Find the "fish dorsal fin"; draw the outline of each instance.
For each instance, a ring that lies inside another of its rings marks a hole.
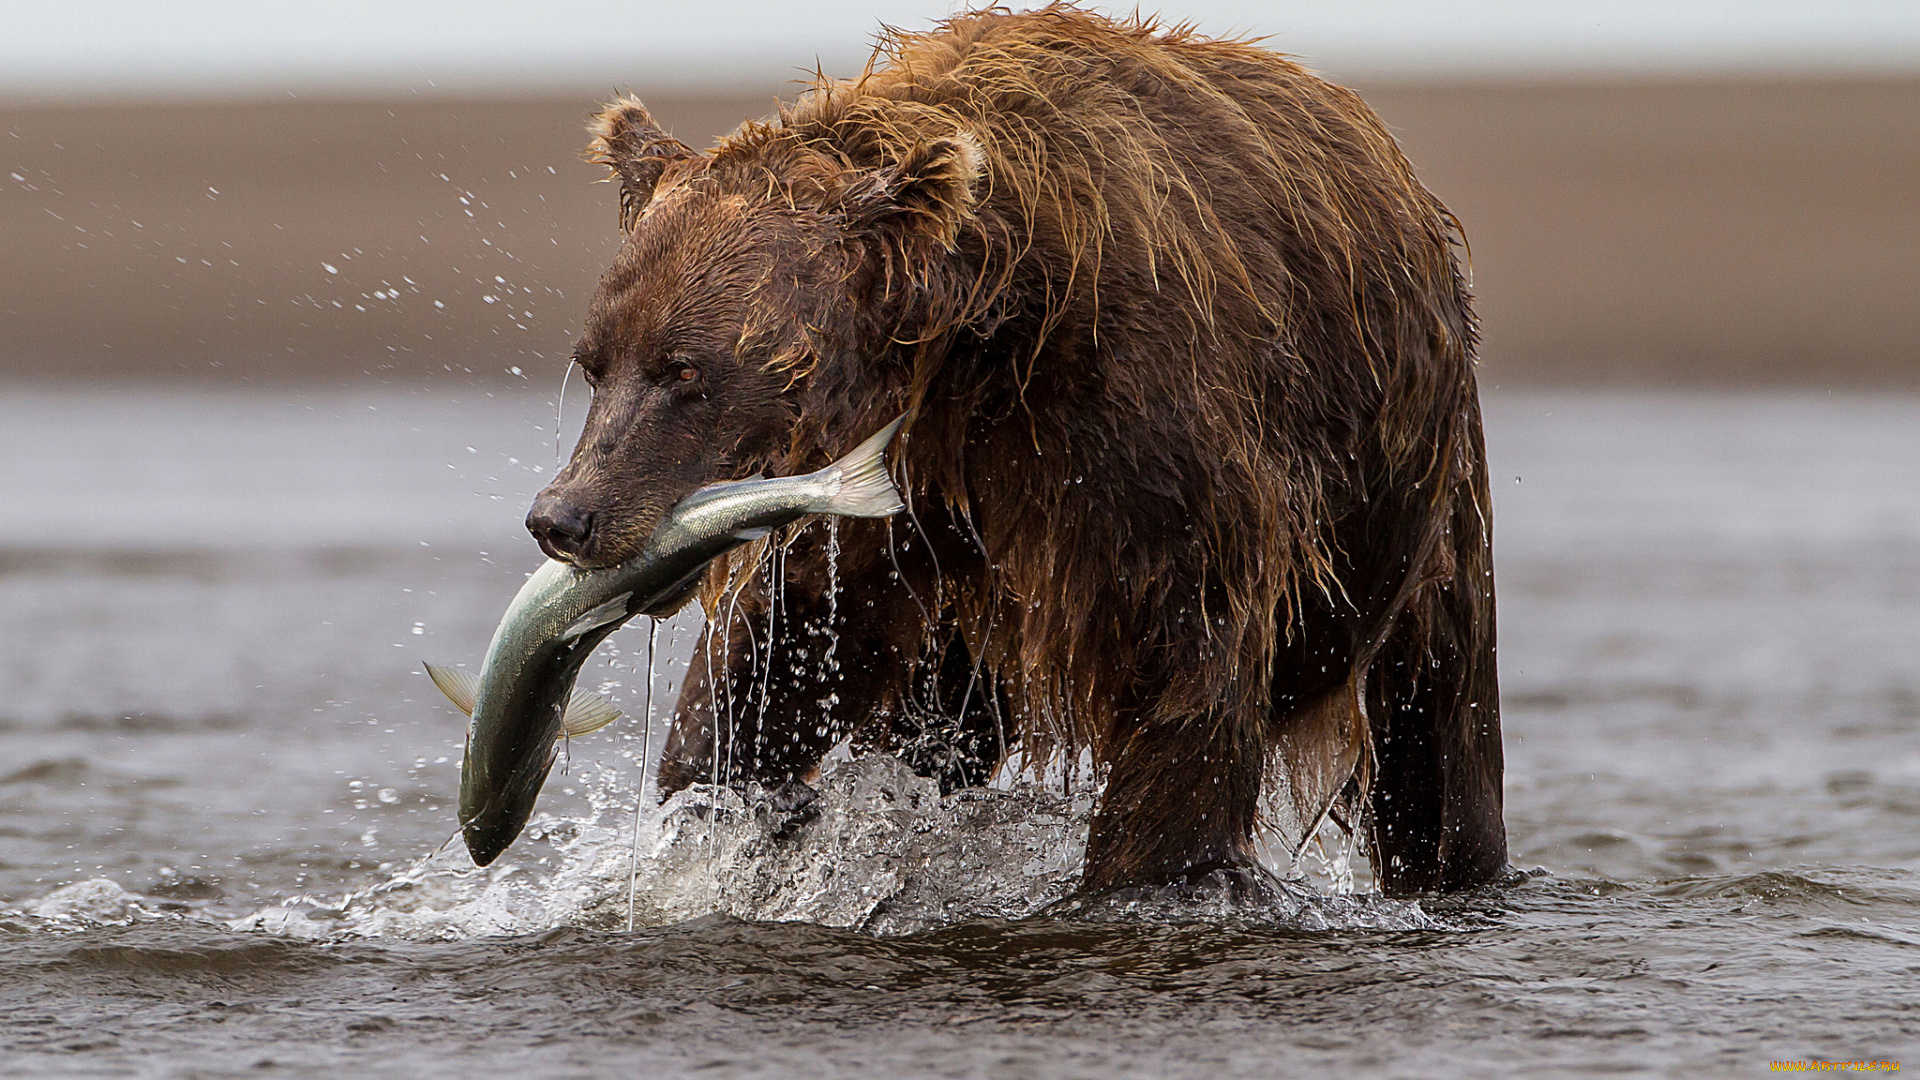
[[[426,663],[425,668],[433,682],[452,703],[468,716],[474,711],[479,680],[476,674]]]
[[[575,687],[572,691],[562,723],[562,735],[569,738],[587,734],[609,725],[624,714],[606,698]]]

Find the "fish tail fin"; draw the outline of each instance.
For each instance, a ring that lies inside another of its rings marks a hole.
[[[884,452],[906,419],[903,414],[828,468],[840,471],[840,488],[818,512],[854,517],[888,517],[904,509],[904,503],[889,471]]]
[[[425,662],[424,667],[434,683],[450,701],[464,713],[471,717],[475,707],[479,678],[476,674],[443,667]]]
[[[587,734],[609,725],[623,715],[620,709],[602,696],[576,688],[571,694],[562,722],[562,735],[570,738]]]

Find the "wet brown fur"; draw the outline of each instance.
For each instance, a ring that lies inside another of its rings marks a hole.
[[[1087,749],[1107,782],[1088,845],[1085,889],[1161,883],[1249,863],[1264,767],[1295,721],[1343,692],[1359,702],[1363,758],[1335,811],[1366,834],[1378,874],[1392,892],[1476,885],[1505,869],[1488,492],[1473,371],[1474,324],[1456,256],[1461,232],[1360,98],[1257,46],[1055,6],[1033,12],[965,14],[926,34],[890,33],[859,79],[821,80],[797,103],[699,153],[665,136],[637,101],[614,102],[595,123],[592,154],[615,170],[628,240],[589,316],[580,356],[596,384],[595,417],[555,490],[596,509],[594,563],[624,557],[685,490],[720,476],[817,468],[905,410],[911,416],[897,458],[913,510],[895,522],[844,522],[830,602],[824,525],[810,524],[714,568],[705,591],[714,640],[694,663],[661,776],[667,791],[704,779],[803,777],[841,735],[906,754],[943,721],[985,764],[960,773],[975,783],[1016,744],[1030,761]],[[675,400],[666,340],[696,324],[726,349],[699,368],[700,397]],[[819,676],[831,605],[838,673]]]

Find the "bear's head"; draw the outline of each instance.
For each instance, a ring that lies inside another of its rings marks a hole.
[[[610,167],[620,190],[622,247],[599,283],[573,354],[594,392],[584,428],[569,463],[533,502],[526,524],[548,556],[586,567],[613,565],[636,554],[672,505],[700,486],[720,480],[817,466],[885,423],[905,405],[917,332],[944,275],[932,268],[955,248],[981,168],[980,144],[962,131],[927,138],[843,112],[831,124],[749,124],[710,153],[699,153],[664,133],[639,102],[626,98],[607,107],[592,127],[591,156]]]

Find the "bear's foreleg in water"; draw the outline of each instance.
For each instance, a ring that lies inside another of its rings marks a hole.
[[[659,767],[659,791],[665,796],[697,783],[758,784],[771,790],[812,778],[826,752],[851,737],[857,750],[893,753],[919,773],[937,780],[943,792],[986,783],[1007,753],[1009,740],[1017,735],[1005,690],[971,655],[948,610],[936,610],[942,575],[926,544],[901,543],[888,555],[883,544],[862,544],[863,557],[850,551],[829,577],[816,535],[796,546],[782,563],[791,575],[771,602],[762,576],[715,603],[714,626],[695,650]],[[951,569],[970,565],[965,551],[957,544],[945,553]],[[929,617],[941,621],[945,633],[928,635],[921,628]],[[923,582],[919,589],[902,582],[902,572]]]

